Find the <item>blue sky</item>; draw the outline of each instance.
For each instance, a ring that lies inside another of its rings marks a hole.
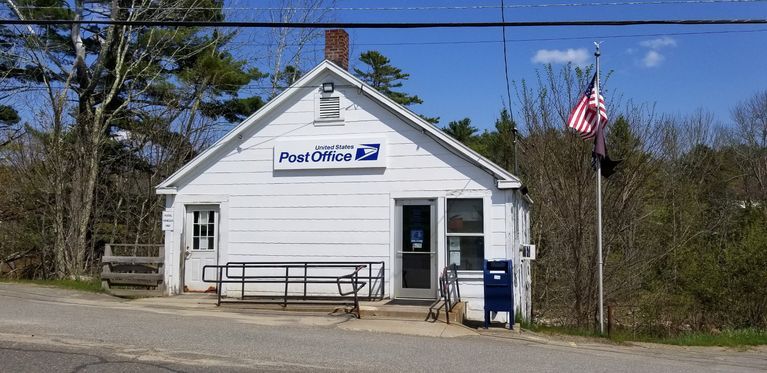
[[[614,71],[609,88],[636,102],[656,103],[657,111],[664,113],[687,113],[702,107],[712,111],[723,124],[728,124],[730,107],[767,86],[767,32],[746,32],[742,31],[767,30],[767,26],[669,26],[508,28],[509,72],[511,80],[533,79],[542,62],[557,63],[568,60],[578,63],[592,63],[593,40],[604,40],[602,67]],[[481,29],[367,30],[350,30],[352,49],[352,65],[359,65],[356,59],[361,52],[371,49],[379,50],[412,77],[405,85],[406,92],[418,94],[425,102],[412,108],[416,111],[431,116],[441,116],[441,125],[468,116],[480,129],[491,128],[506,96],[501,43],[467,43],[395,45],[401,43],[500,41],[500,28]],[[506,9],[506,19],[512,21],[546,21],[565,20],[767,18],[767,2],[739,3],[554,7]],[[500,21],[500,9],[464,10],[398,11],[339,11],[334,14],[335,20],[353,22]],[[501,1],[411,1],[392,0],[384,2],[366,1],[338,1],[336,7],[394,7],[498,5]],[[566,0],[554,1],[506,1],[506,5],[579,3]],[[676,35],[680,33],[717,32],[738,31],[724,34]],[[585,37],[578,40],[519,41],[529,39],[555,39]]]
[[[509,71],[510,79],[534,81],[538,70],[548,61],[559,67],[563,63],[589,64],[593,62],[593,41],[602,40],[602,68],[613,72],[607,88],[627,100],[654,105],[658,113],[683,114],[702,108],[713,112],[723,125],[730,123],[730,109],[737,103],[767,88],[767,25],[721,26],[544,27],[530,28],[507,28]],[[506,99],[501,28],[432,29],[382,30],[351,29],[351,66],[363,67],[357,59],[360,53],[369,50],[378,50],[390,58],[393,65],[412,75],[402,90],[421,97],[425,103],[411,107],[416,112],[441,118],[440,126],[468,116],[479,129],[491,129]],[[560,6],[587,3],[570,0],[507,0],[506,21],[603,20],[632,19],[767,19],[767,0],[732,2],[721,0],[593,0],[588,2],[622,3],[661,2],[676,4],[603,5],[599,6]],[[458,22],[500,21],[500,0],[386,0],[336,0],[336,8],[370,8],[461,7],[495,6],[483,9],[401,10],[335,10],[327,19],[343,22]],[[264,63],[265,45],[273,41],[267,30],[241,29],[234,54],[267,72],[272,70]],[[302,0],[225,0],[229,20],[270,21],[264,9],[291,1],[298,6]],[[309,63],[316,64],[322,60],[322,37],[308,49]],[[242,94],[263,93],[264,82],[259,82]],[[512,109],[517,117],[518,103],[512,101]]]

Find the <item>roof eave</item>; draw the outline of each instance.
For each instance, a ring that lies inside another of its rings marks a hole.
[[[516,180],[499,180],[501,179],[497,180],[497,188],[502,190],[509,189],[519,189],[522,187],[522,183],[520,181]]]
[[[162,187],[158,186],[155,190],[157,195],[173,195],[177,194],[177,188],[175,187]]]

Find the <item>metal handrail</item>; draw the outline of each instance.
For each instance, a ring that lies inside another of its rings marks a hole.
[[[367,267],[363,265],[357,267],[353,273],[344,276],[338,277],[337,281],[338,291],[341,296],[345,296],[349,295],[353,293],[356,299],[359,290],[366,284],[364,282],[360,287],[359,283],[358,276],[359,271]],[[342,278],[350,278],[352,286],[352,290],[348,292],[344,293],[341,288]]]
[[[218,300],[217,305],[228,301],[222,301],[223,284],[228,283],[240,284],[240,302],[267,304],[280,304],[285,307],[289,304],[326,304],[330,302],[352,306],[351,312],[359,318],[359,293],[367,284],[368,292],[366,299],[371,300],[383,299],[384,295],[385,273],[385,262],[378,262],[231,262],[221,265],[207,265],[203,267],[203,282],[216,283]],[[245,284],[274,283],[285,284],[282,296],[245,295]],[[333,284],[337,284],[339,296],[307,295],[307,286],[311,284]],[[336,269],[342,270],[346,268],[353,269],[351,273],[338,276],[324,275],[311,275],[307,272],[313,268]],[[269,275],[253,274],[253,269],[284,269],[284,275],[267,274]],[[303,295],[289,295],[289,284],[303,284]],[[291,275],[291,269],[303,269],[303,275]],[[344,292],[341,284],[352,284],[352,290]],[[213,268],[216,273],[216,279],[206,278]],[[373,293],[373,282],[378,282],[380,289]],[[369,276],[360,276],[360,272],[367,267]],[[377,273],[373,275],[373,266],[381,266]],[[347,300],[353,301],[348,304],[341,302]],[[275,298],[282,299],[276,302]]]
[[[444,268],[439,278],[439,286],[440,298],[435,301],[430,307],[429,315],[427,316],[427,320],[433,317],[435,321],[438,319],[438,309],[444,307],[445,309],[446,319],[446,323],[450,325],[450,318],[449,314],[457,304],[461,302],[459,281],[457,273],[457,264],[451,264]],[[453,298],[452,284],[455,290],[456,299]],[[443,306],[437,307],[441,302]]]

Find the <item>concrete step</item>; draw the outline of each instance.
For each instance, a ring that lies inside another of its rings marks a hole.
[[[373,318],[392,319],[409,320],[434,321],[434,319],[429,317],[429,306],[423,306],[393,305],[386,304],[388,300],[378,302],[365,302],[361,303],[360,308],[361,318]],[[451,323],[462,323],[464,318],[464,304],[459,302],[449,314]],[[446,322],[446,318],[444,309],[437,309],[437,321],[442,322]]]
[[[161,297],[164,295],[162,290],[131,289],[126,289],[113,288],[105,291],[111,295],[122,298],[127,298],[131,299],[136,298]]]

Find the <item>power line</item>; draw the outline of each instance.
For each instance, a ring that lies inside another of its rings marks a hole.
[[[517,129],[513,117],[512,103],[511,99],[509,74],[507,45],[506,34],[506,28],[502,27],[503,54],[504,64],[504,71],[506,87],[508,110],[509,116],[513,127],[511,132],[513,147],[514,169],[514,174],[519,175],[518,171],[517,152]],[[501,18],[502,22],[505,22],[505,13],[504,0],[501,0]]]
[[[296,7],[285,8],[275,7],[193,7],[194,10],[224,10],[241,11],[245,10],[256,11],[279,11],[287,9],[301,11],[311,11],[320,9],[327,11],[423,11],[456,10],[484,10],[507,9],[542,8],[583,7],[628,6],[687,5],[730,4],[767,2],[767,0],[659,0],[657,1],[640,1],[606,2],[563,3],[543,4],[520,4],[500,5],[434,6],[379,7],[330,7],[326,8]],[[145,10],[191,10],[187,7],[117,7],[117,9],[124,10],[140,9]],[[17,6],[21,9],[60,9],[63,7],[49,6]],[[102,9],[111,8],[102,6]]]
[[[510,82],[508,70],[508,55],[506,37],[506,28],[502,26],[503,55],[504,65],[504,72],[506,85],[507,95],[507,103],[509,106],[509,111],[511,115],[511,105]],[[505,15],[504,0],[500,0],[501,2],[501,19],[505,24]]]
[[[540,38],[506,39],[506,43],[529,42],[552,41],[582,40],[603,39],[638,38],[668,36],[691,36],[712,35],[731,34],[754,33],[760,33],[767,32],[767,29],[755,29],[751,30],[736,30],[714,31],[686,32],[654,33],[625,34],[621,35],[601,35]],[[446,40],[441,41],[425,42],[401,42],[379,43],[354,43],[358,46],[412,46],[435,45],[462,45],[485,44],[499,44],[505,42],[502,40],[476,40],[472,41]],[[261,47],[265,46],[274,45],[274,43],[263,43],[240,41],[227,42],[225,46]],[[23,56],[2,51],[0,51],[0,56],[6,56],[28,61],[32,61],[30,58]],[[303,45],[309,47],[317,47],[316,52],[322,49],[325,45],[312,43]],[[273,88],[270,86],[258,86],[262,89]],[[286,44],[286,46],[299,46],[299,44]]]
[[[654,20],[603,20],[581,21],[537,21],[515,22],[432,22],[398,23],[384,22],[378,23],[338,22],[256,22],[230,21],[183,21],[165,20],[161,21],[145,20],[113,20],[109,19],[87,20],[82,19],[74,20],[60,19],[56,20],[46,19],[0,19],[0,25],[100,25],[166,27],[225,27],[248,28],[304,28],[327,29],[339,28],[352,29],[397,29],[452,28],[523,27],[556,27],[569,26],[573,27],[588,26],[630,26],[653,25],[744,25],[767,24],[767,19],[726,19]]]
[[[767,29],[754,29],[752,30],[737,30],[715,31],[687,32],[647,33],[616,35],[603,35],[560,37],[538,38],[506,39],[506,43],[528,42],[551,41],[584,40],[582,39],[609,39],[650,37],[665,36],[685,36],[706,35],[729,34],[754,33],[767,32]],[[353,43],[357,46],[415,46],[432,45],[499,44],[505,41],[500,40],[449,40],[414,42],[407,42]],[[274,43],[261,43],[251,42],[234,41],[226,43],[227,45],[238,46],[266,46],[277,45]],[[324,44],[311,43],[302,45],[311,47],[324,48]],[[299,46],[302,44],[285,44],[292,47]]]

